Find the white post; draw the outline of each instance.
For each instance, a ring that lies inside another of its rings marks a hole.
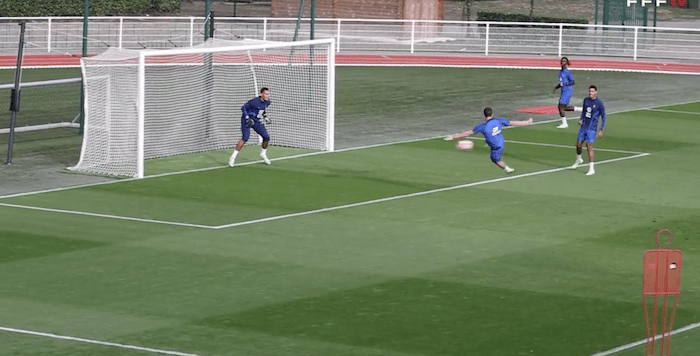
[[[50,17],[48,18],[47,33],[47,49],[48,53],[51,53],[51,36],[52,22],[52,18]]]
[[[139,60],[138,71],[137,102],[138,123],[137,144],[137,178],[144,178],[144,147],[145,125],[145,57],[144,53],[139,53]]]
[[[118,44],[118,48],[121,49],[122,49],[123,43],[123,17],[120,17],[119,20],[119,29]]]
[[[485,43],[485,55],[488,56],[489,42],[489,34],[490,24],[488,21],[486,24]]]
[[[190,17],[190,47],[192,47],[194,43],[194,17]]]
[[[341,19],[338,19],[337,21],[337,25],[336,44],[336,51],[339,52],[340,50],[340,42],[341,24]]]
[[[263,40],[267,40],[267,23],[268,19],[266,17],[263,21]]]
[[[560,24],[559,29],[559,33],[558,52],[558,57],[562,57],[562,51],[563,33],[563,24]]]
[[[412,24],[411,29],[411,38],[410,53],[412,54],[414,53],[414,49],[415,31],[415,20],[412,20],[411,23]]]
[[[327,121],[327,147],[329,152],[334,152],[334,128],[335,122],[334,118],[335,108],[335,61],[334,42],[331,42],[329,46],[328,55],[328,77],[327,100],[328,104]]]
[[[633,60],[635,60],[636,62],[637,57],[638,39],[638,26],[635,26],[634,31],[634,45],[633,56]]]

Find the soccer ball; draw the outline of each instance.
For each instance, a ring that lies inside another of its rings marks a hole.
[[[460,142],[459,140],[456,146],[458,150],[470,150],[472,149],[474,145],[473,141],[469,140],[461,140]]]

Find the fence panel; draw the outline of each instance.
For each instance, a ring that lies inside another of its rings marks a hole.
[[[700,62],[700,29],[688,29],[567,24],[485,22],[471,21],[372,20],[367,19],[316,19],[314,30],[315,38],[335,38],[337,52],[450,53],[528,55],[569,55],[656,59]],[[99,53],[110,47],[134,49],[186,47],[203,43],[205,21],[204,17],[90,17],[89,22],[88,53]],[[10,54],[16,52],[19,33],[18,21],[27,21],[26,46],[25,50],[27,54],[45,53],[82,54],[82,17],[46,17],[41,18],[6,18],[0,25],[0,53]],[[293,41],[296,32],[298,39],[308,39],[311,33],[308,19],[303,19],[298,29],[296,18],[254,18],[222,17],[215,20],[215,37],[231,40],[243,38],[276,41]]]

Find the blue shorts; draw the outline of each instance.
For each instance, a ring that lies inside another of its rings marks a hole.
[[[573,94],[574,93],[570,92],[562,91],[560,96],[559,103],[561,104],[568,105],[570,104],[570,100]]]
[[[501,160],[501,156],[504,151],[504,147],[501,147],[496,149],[492,148],[491,149],[490,157],[493,162],[496,163],[500,162]]]
[[[248,127],[245,117],[241,118],[241,123],[242,141],[247,142],[250,136],[250,128],[251,128],[263,138],[263,141],[269,141],[270,139],[269,135],[263,123],[258,120],[254,120],[254,125],[251,127]]]
[[[582,128],[580,128],[579,131],[577,138],[577,141],[583,142],[584,141],[589,142],[587,143],[592,144],[594,143],[596,138],[597,132],[596,130],[590,130]]]

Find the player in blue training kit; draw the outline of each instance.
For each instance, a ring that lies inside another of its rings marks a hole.
[[[603,102],[597,96],[597,88],[594,84],[589,87],[589,97],[584,99],[583,104],[583,111],[579,121],[580,127],[576,143],[576,150],[577,156],[572,168],[575,169],[583,162],[581,155],[583,142],[586,141],[589,161],[589,170],[586,175],[591,175],[595,174],[594,165],[594,158],[593,145],[596,138],[603,138],[603,131],[606,124],[606,115]],[[598,131],[598,124],[599,118],[601,122],[600,128]]]
[[[565,111],[580,111],[580,108],[576,107],[570,105],[570,100],[573,95],[573,87],[575,83],[574,78],[572,74],[567,67],[570,63],[567,57],[562,57],[560,61],[561,67],[562,68],[559,72],[558,77],[559,83],[554,87],[553,92],[560,88],[561,88],[560,99],[559,98],[558,108],[562,123],[557,128],[563,129],[568,128],[568,125]]]
[[[271,103],[269,97],[270,93],[268,88],[264,87],[260,90],[259,96],[246,102],[241,108],[242,112],[241,121],[241,127],[242,137],[238,142],[229,160],[229,166],[234,167],[236,157],[250,137],[250,130],[251,128],[262,137],[263,141],[260,156],[267,165],[271,163],[266,154],[267,148],[269,143],[270,137],[263,122],[270,123],[270,120],[267,116],[266,109]]]
[[[514,169],[505,164],[500,157],[504,151],[504,138],[502,134],[503,127],[510,126],[522,126],[531,124],[533,121],[532,117],[525,121],[510,121],[506,119],[498,117],[493,117],[493,112],[491,108],[487,107],[483,112],[486,121],[477,125],[473,129],[460,134],[446,137],[445,140],[450,140],[457,139],[473,135],[477,133],[483,134],[486,142],[489,146],[491,150],[490,156],[492,161],[507,173],[512,173]]]

